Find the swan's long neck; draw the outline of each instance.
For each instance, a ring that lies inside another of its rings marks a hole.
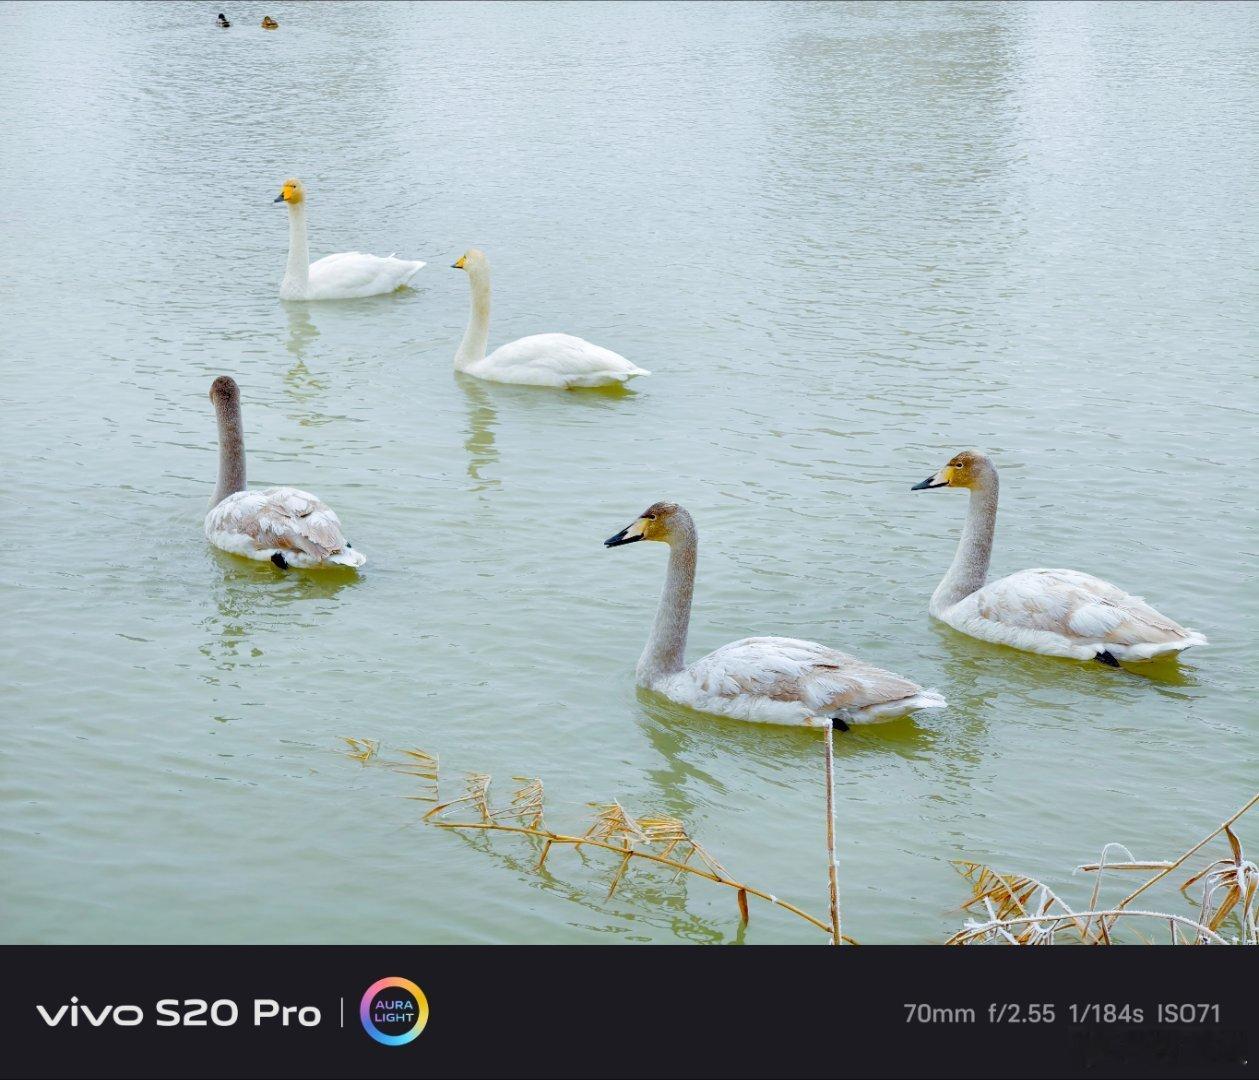
[[[967,517],[952,564],[932,596],[930,610],[935,615],[952,606],[979,589],[985,584],[990,563],[994,536],[999,484],[995,472],[970,489]]]
[[[289,215],[290,243],[287,266],[281,288],[281,295],[291,297],[304,295],[309,289],[309,252],[304,202],[288,204]]]
[[[656,679],[683,670],[697,559],[698,537],[693,523],[688,517],[674,522],[666,580],[651,633],[636,670],[639,683],[649,684]]]
[[[237,400],[218,399],[216,405],[219,440],[219,464],[217,485],[210,506],[215,506],[230,494],[246,489],[246,464],[242,430],[241,411]]]
[[[471,291],[471,313],[469,322],[455,358],[455,370],[464,371],[485,358],[487,345],[491,305],[491,287],[488,267],[477,267],[467,270]]]

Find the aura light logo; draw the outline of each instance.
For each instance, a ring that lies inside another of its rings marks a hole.
[[[360,1017],[365,1031],[379,1043],[389,1046],[400,1046],[412,1042],[424,1029],[429,1019],[429,1006],[423,991],[412,981],[397,976],[380,980],[369,987],[361,998]]]

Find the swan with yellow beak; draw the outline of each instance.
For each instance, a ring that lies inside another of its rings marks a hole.
[[[358,252],[348,252],[330,255],[310,264],[306,217],[306,195],[304,187],[298,179],[290,178],[284,182],[274,203],[287,205],[289,215],[290,241],[288,261],[280,289],[281,299],[301,301],[353,299],[390,293],[409,284],[414,276],[426,263],[419,261],[377,256]]]
[[[703,712],[761,724],[838,728],[891,721],[917,711],[946,708],[944,697],[903,677],[816,642],[782,637],[751,637],[732,642],[687,666],[685,656],[697,558],[698,536],[692,516],[676,503],[656,502],[630,524],[604,542],[609,549],[647,540],[662,543],[670,548],[666,580],[651,633],[635,670],[638,684],[678,704]]]
[[[569,389],[615,386],[650,373],[617,353],[570,334],[550,333],[528,336],[501,346],[487,356],[491,295],[489,262],[479,249],[470,249],[451,266],[467,273],[471,292],[471,313],[469,323],[454,360],[455,370],[490,381],[514,384]]]
[[[913,486],[912,490],[957,489],[969,491],[968,513],[953,562],[930,599],[929,614],[961,632],[986,641],[1040,654],[1096,661],[1115,667],[1122,661],[1146,661],[1207,643],[1203,634],[1185,628],[1144,601],[1095,576],[1068,569],[1028,569],[987,584],[994,535],[999,485],[996,467],[988,456],[972,449],[957,454],[933,475]]]

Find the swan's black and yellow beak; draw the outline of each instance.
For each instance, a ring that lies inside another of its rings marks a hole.
[[[457,269],[464,269],[466,264],[466,256],[461,256],[457,261],[451,264],[451,267]]]
[[[935,474],[919,483],[912,486],[911,490],[926,490],[949,486],[952,476],[953,471],[951,466],[946,466]]]
[[[604,541],[605,547],[615,547],[643,540],[645,536],[646,519],[640,518],[613,536]]]
[[[275,203],[280,203],[285,201],[285,197],[283,193],[279,194],[273,201]]]

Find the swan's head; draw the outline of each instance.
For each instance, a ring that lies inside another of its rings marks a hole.
[[[987,456],[977,450],[967,450],[956,454],[944,467],[927,479],[913,486],[911,490],[923,490],[946,487],[961,488],[972,488],[984,486],[996,475],[995,467]]]
[[[238,404],[240,399],[240,393],[238,385],[234,379],[229,376],[221,375],[214,380],[209,391],[209,397],[216,407]]]
[[[677,504],[668,502],[657,502],[644,511],[634,522],[603,542],[606,547],[614,547],[645,540],[669,543],[680,534],[693,531],[694,525],[689,513]]]
[[[485,254],[478,249],[472,248],[452,264],[452,268],[464,270],[470,273],[486,268],[488,264]]]
[[[302,183],[293,177],[283,183],[281,192],[274,201],[278,203],[282,202],[294,205],[304,202],[304,189]]]

